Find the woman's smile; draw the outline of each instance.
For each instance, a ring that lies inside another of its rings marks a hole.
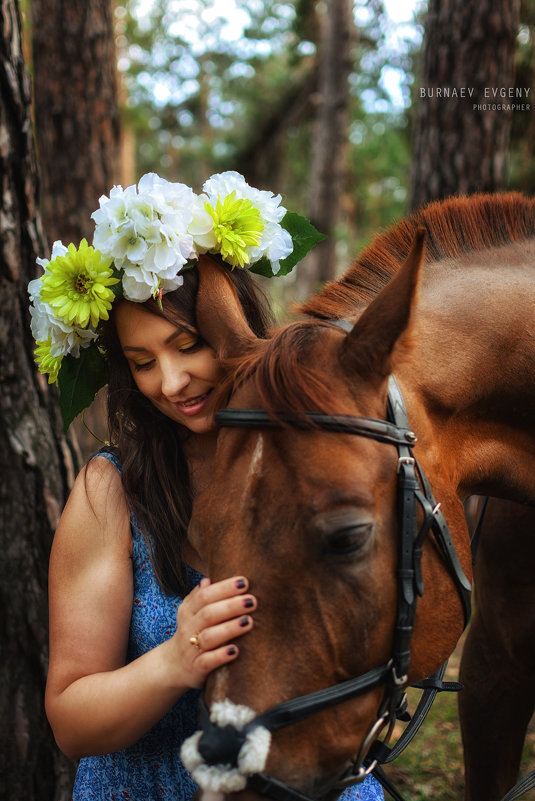
[[[148,311],[139,304],[123,301],[117,307],[115,314],[117,331],[122,348],[137,387],[163,414],[198,434],[204,434],[214,430],[213,391],[222,375],[214,352],[202,339],[198,333],[188,327],[183,327]]]
[[[179,401],[174,404],[181,412],[189,416],[193,416],[203,411],[213,390],[211,389],[204,393],[204,394],[189,398],[184,401]]]

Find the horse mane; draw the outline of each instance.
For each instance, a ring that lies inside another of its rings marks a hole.
[[[424,227],[427,233],[426,259],[428,263],[508,244],[535,236],[535,202],[516,192],[499,195],[475,195],[434,202],[375,237],[341,279],[329,283],[312,299],[297,308],[313,319],[291,323],[273,331],[268,339],[259,339],[249,344],[246,354],[223,361],[226,376],[217,391],[216,403],[221,406],[238,386],[250,378],[254,381],[263,408],[273,417],[280,420],[277,413],[292,414],[296,423],[303,426],[312,425],[306,416],[305,411],[321,410],[332,414],[343,413],[320,373],[310,366],[309,353],[320,335],[320,329],[332,324],[328,322],[348,315],[360,305],[367,306],[399,269],[407,256],[417,228]]]
[[[324,376],[310,365],[309,355],[320,335],[320,329],[331,325],[323,321],[306,320],[291,323],[273,331],[269,339],[259,339],[248,344],[246,353],[222,361],[225,376],[217,389],[216,406],[223,406],[233,390],[249,379],[253,380],[259,396],[260,404],[274,419],[279,419],[278,414],[292,415],[293,422],[303,427],[314,427],[306,415],[306,411],[322,411],[332,414],[342,414],[344,410],[326,385]]]
[[[535,200],[514,192],[501,194],[481,194],[455,197],[431,203],[402,220],[395,226],[377,235],[369,246],[363,251],[341,279],[327,283],[319,293],[296,308],[298,312],[326,319],[341,318],[359,304],[367,305],[384,287],[401,266],[406,258],[418,227],[426,229],[426,263],[458,257],[471,251],[480,251],[520,241],[535,236]]]

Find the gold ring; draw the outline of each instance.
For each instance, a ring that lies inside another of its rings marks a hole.
[[[198,634],[195,634],[189,638],[189,643],[195,647],[200,651],[201,647]]]

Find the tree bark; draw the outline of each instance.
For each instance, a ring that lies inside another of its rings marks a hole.
[[[42,182],[42,212],[45,229],[51,241],[60,238],[65,244],[71,241],[78,243],[82,237],[92,239],[93,225],[89,215],[98,207],[98,198],[119,181],[119,118],[116,64],[111,0],[32,0],[32,39],[35,99],[34,103],[39,165]]]
[[[49,244],[57,239],[78,244],[83,237],[91,241],[94,225],[90,215],[98,206],[98,199],[120,181],[120,132],[116,60],[112,5],[110,0],[32,0],[32,35],[36,137],[41,180],[41,209]],[[105,401],[101,392],[97,401],[72,426],[84,461],[99,447],[107,432]]]
[[[18,6],[15,0],[0,0],[0,306],[2,310],[0,329],[0,604],[2,611],[0,630],[0,774],[2,778],[2,798],[8,801],[67,801],[71,768],[58,752],[45,717],[43,703],[44,686],[48,659],[46,578],[51,537],[75,470],[67,440],[60,434],[61,426],[55,396],[33,364],[26,284],[37,275],[36,256],[46,253],[37,202],[37,177],[30,111],[30,83],[24,67]]]
[[[336,261],[334,231],[340,215],[340,202],[345,174],[345,158],[348,141],[349,109],[349,77],[351,69],[351,45],[354,40],[355,31],[350,0],[326,0],[322,20],[319,60],[318,99],[311,170],[309,216],[314,225],[327,236],[326,240],[315,247],[305,260],[305,266],[300,270],[299,283],[299,292],[303,298],[307,297],[324,282],[336,277]]]
[[[494,109],[493,105],[510,106],[518,100],[493,94],[493,90],[515,88],[514,56],[519,20],[520,0],[480,0],[476,3],[463,0],[429,0],[425,30],[422,81],[420,87],[413,142],[410,206],[414,209],[429,201],[450,195],[478,191],[496,191],[506,187],[507,171],[507,155],[512,119],[512,109]],[[443,95],[449,90],[449,98]]]

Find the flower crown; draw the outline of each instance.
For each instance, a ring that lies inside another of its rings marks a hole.
[[[209,177],[200,196],[185,184],[170,182],[153,173],[145,174],[138,183],[125,189],[116,185],[108,195],[100,198],[99,207],[91,216],[96,224],[92,247],[84,238],[77,248],[72,242],[66,248],[59,240],[54,243],[50,260],[37,258],[37,263],[45,269],[43,275],[28,284],[32,333],[36,341],[35,359],[41,373],[48,374],[49,383],[57,382],[60,390],[60,405],[66,430],[76,415],[91,403],[99,389],[107,383],[107,367],[105,355],[98,343],[101,321],[108,319],[113,302],[120,297],[141,303],[152,297],[161,302],[161,295],[182,286],[184,270],[192,268],[200,254],[213,254],[233,269],[238,266],[269,277],[287,274],[323,236],[305,219],[281,206],[281,196],[251,187],[238,172],[228,171]]]

